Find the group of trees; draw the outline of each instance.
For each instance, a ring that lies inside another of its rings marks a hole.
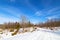
[[[33,24],[29,21],[28,20],[25,16],[21,16],[21,21],[19,22],[12,23],[14,22],[5,23],[1,25],[0,26],[3,26],[1,27],[0,28],[7,29],[11,29],[9,28],[13,29],[11,28],[16,29],[23,28],[24,31],[24,28],[29,27],[37,26],[38,27],[59,27],[60,25],[60,18],[56,19],[47,20],[45,23],[40,23],[33,25],[35,24]]]
[[[30,27],[34,25],[28,20],[26,16],[21,16],[20,22],[11,22],[5,23],[0,25],[1,28],[7,29],[14,28],[12,29],[21,28]]]
[[[44,23],[41,23],[37,24],[37,26],[42,27],[60,27],[60,19],[50,19],[52,20],[48,20]]]
[[[21,27],[22,28],[23,28],[24,31],[24,28],[29,27],[35,27],[33,26],[40,27],[48,27],[46,28],[51,27],[59,27],[60,25],[60,19],[54,19],[48,20],[44,23],[40,23],[33,25],[35,24],[33,24],[29,21],[28,20],[25,16],[21,16],[21,21],[20,22],[16,22],[12,23],[14,22],[5,23],[1,25],[0,24],[0,28],[5,29],[12,29],[10,30],[18,29],[11,35],[17,34],[17,33]]]
[[[9,29],[10,31],[10,32],[15,30],[13,29],[18,29],[13,33],[11,34],[13,35],[17,34],[17,33],[21,27],[22,29],[23,27],[23,31],[24,33],[24,28],[28,27],[32,27],[33,25],[30,21],[29,22],[25,16],[21,16],[21,21],[19,22],[11,22],[5,23],[0,25],[0,28],[4,30],[5,29]]]

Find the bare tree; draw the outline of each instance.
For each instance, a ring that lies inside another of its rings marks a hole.
[[[23,33],[24,31],[25,26],[26,28],[26,24],[28,21],[26,16],[22,15],[21,18],[21,25],[23,29]]]

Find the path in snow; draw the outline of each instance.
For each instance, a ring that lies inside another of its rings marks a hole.
[[[40,29],[37,31],[37,30],[31,33],[32,32],[21,34],[20,34],[10,38],[2,39],[3,40],[60,40],[60,35],[58,35],[54,33],[53,34],[50,30]]]

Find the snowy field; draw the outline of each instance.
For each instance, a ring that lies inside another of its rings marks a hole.
[[[9,35],[7,36],[1,35],[5,37],[0,39],[1,40],[60,40],[60,28],[56,30],[53,30],[41,28],[37,28],[35,31],[31,32],[27,32],[15,35],[16,36],[13,36]]]

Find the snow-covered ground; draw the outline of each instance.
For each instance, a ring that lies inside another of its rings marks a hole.
[[[18,34],[14,36],[9,37],[0,39],[1,40],[60,40],[60,30],[59,29],[57,30],[52,30],[54,31],[47,29],[39,28],[34,31],[32,32],[29,32]]]

